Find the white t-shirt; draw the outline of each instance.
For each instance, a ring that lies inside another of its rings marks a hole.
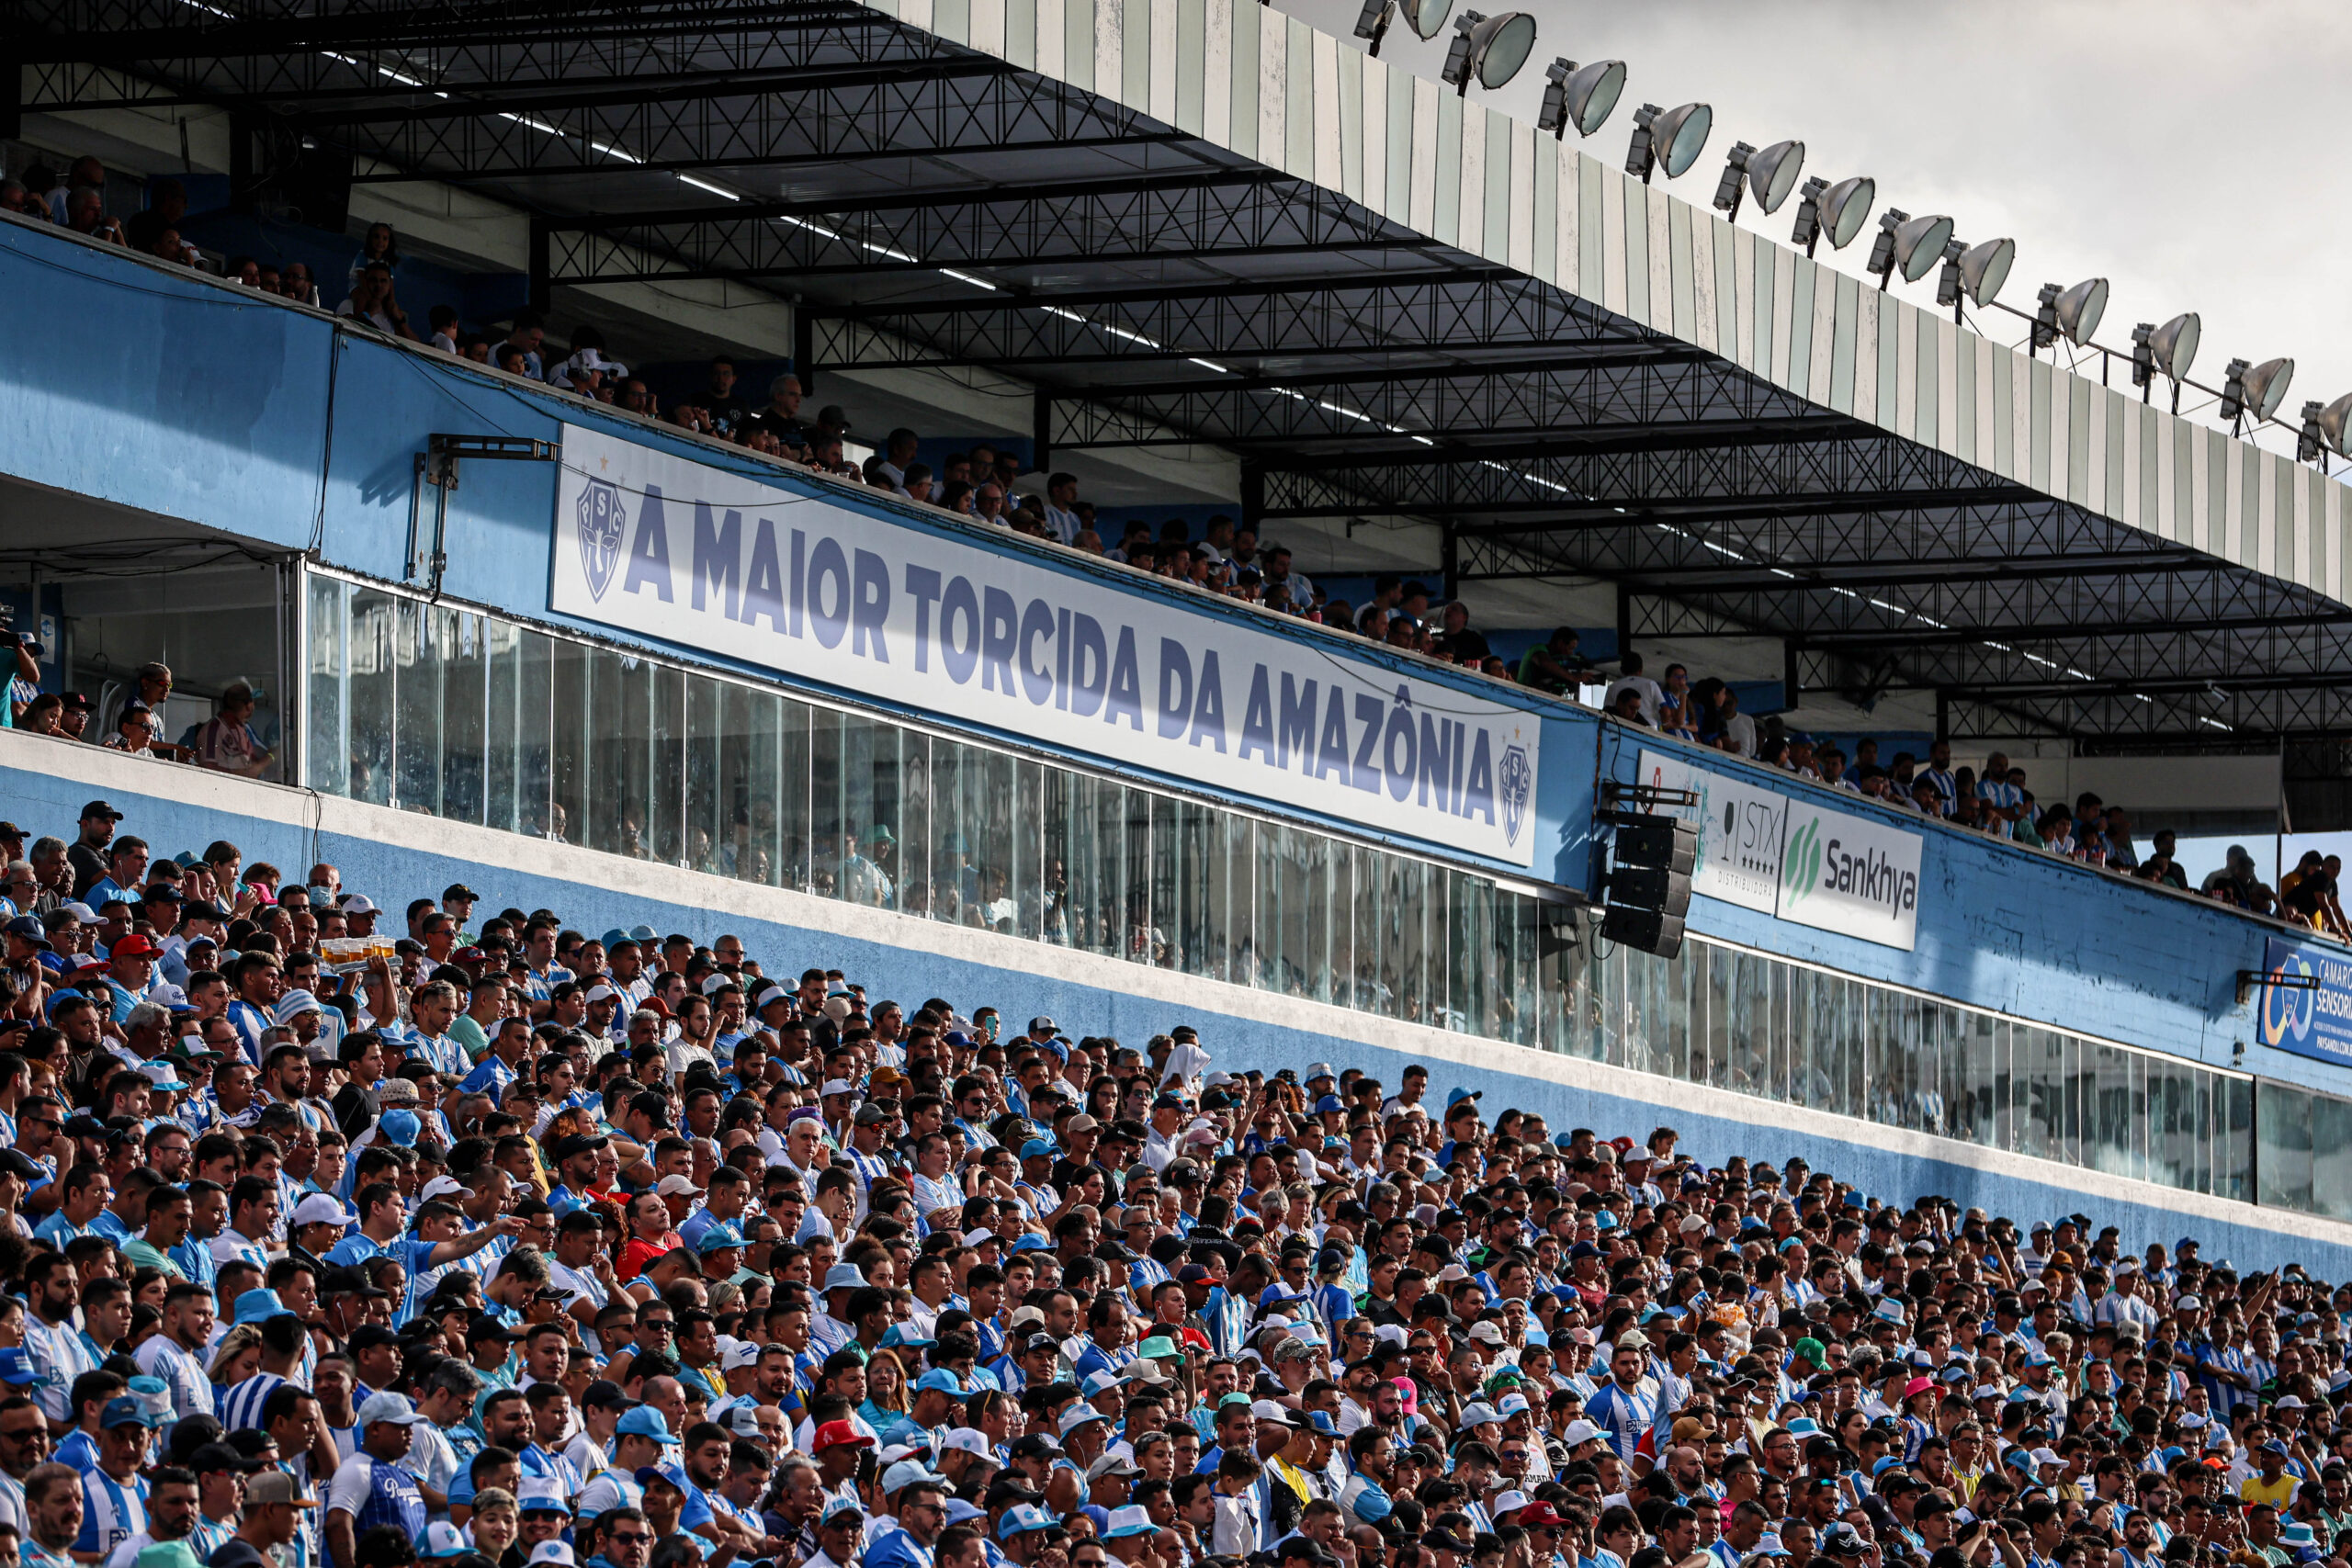
[[[1638,694],[1642,719],[1653,726],[1657,725],[1662,691],[1655,681],[1645,675],[1623,675],[1609,686],[1603,705],[1605,709],[1615,709],[1621,693],[1630,690]]]

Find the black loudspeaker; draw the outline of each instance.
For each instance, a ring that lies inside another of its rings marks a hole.
[[[1690,876],[1661,867],[1620,864],[1608,874],[1607,896],[1611,903],[1657,909],[1678,917],[1687,912],[1691,894]]]
[[[1695,867],[1697,831],[1695,824],[1678,818],[1646,817],[1620,819],[1614,834],[1612,855],[1617,865],[1664,868],[1689,877]]]
[[[1684,934],[1684,919],[1691,897],[1691,876],[1695,866],[1697,831],[1694,824],[1673,817],[1618,817],[1611,849],[1612,867],[1605,878],[1606,907],[1601,931],[1605,939],[1671,958],[1679,953]]]
[[[1605,940],[1646,951],[1670,959],[1679,953],[1684,933],[1684,920],[1679,915],[1668,915],[1658,909],[1613,905],[1605,908],[1600,933]]]

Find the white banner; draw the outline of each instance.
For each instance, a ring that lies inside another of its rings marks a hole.
[[[1701,798],[1695,807],[1661,808],[1696,823],[1699,830],[1693,892],[1767,914],[1776,912],[1784,826],[1790,805],[1788,796],[1757,786],[1744,777],[1709,773],[1678,758],[1645,750],[1640,753],[1640,784],[1696,794]]]
[[[1908,951],[1915,946],[1923,836],[1799,800],[1792,800],[1785,829],[1777,913],[1781,919]]]
[[[1156,772],[1526,868],[1533,865],[1539,723],[1533,714],[1443,685],[1341,660],[1310,643],[1166,604],[1086,577],[807,496],[582,427],[565,426],[549,604],[554,611]]]

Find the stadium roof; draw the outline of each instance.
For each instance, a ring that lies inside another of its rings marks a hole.
[[[351,150],[362,180],[434,180],[481,189],[531,213],[533,288],[624,280],[736,279],[796,301],[802,361],[818,368],[989,367],[1036,386],[1038,435],[1051,449],[1212,443],[1241,457],[1244,506],[1266,522],[1427,521],[1455,581],[1602,576],[1618,582],[1620,626],[1640,637],[1769,634],[1788,640],[1804,685],[1861,699],[1899,685],[1935,689],[1955,732],[2202,741],[2352,729],[2352,590],[2340,484],[2116,389],[2009,349],[1782,247],[1272,9],[1227,0],[883,0],[883,5],[506,0],[24,0],[25,112],[205,104],[231,113],[241,177],[261,181],[297,164],[305,142]]]

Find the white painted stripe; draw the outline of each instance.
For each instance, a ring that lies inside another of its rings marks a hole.
[[[1937,404],[1935,426],[1935,445],[1945,453],[1957,455],[1959,432],[1958,401],[1958,358],[1962,349],[1960,330],[1954,322],[1938,317],[1935,321],[1937,354]]]
[[[1039,73],[1052,77],[1061,77],[1066,70],[1066,42],[1064,32],[1067,22],[1067,0],[1036,0],[1035,11],[1036,26],[1035,56]],[[1210,0],[1207,10],[1213,28],[1219,11],[1229,13],[1229,6]],[[1221,142],[1225,138],[1225,127],[1219,124],[1207,127],[1209,136]]]
[[[1875,289],[1864,288],[1858,290],[1852,416],[1875,424],[1878,397],[1879,340],[1883,317],[1883,298]]]
[[[1316,182],[1334,191],[1342,187],[1340,57],[1341,51],[1337,39],[1317,30],[1313,42],[1314,152]]]
[[[1286,15],[1270,6],[1261,6],[1257,17],[1261,28],[1258,163],[1279,170],[1286,164],[1286,145],[1289,68],[1289,32]]]
[[[1713,215],[1693,214],[1691,270],[1694,299],[1694,340],[1702,349],[1720,351],[1717,303],[1716,247],[1726,241],[1729,227]]]
[[[1759,367],[1767,378],[1782,386],[1790,383],[1790,360],[1794,304],[1795,255],[1774,247],[1774,269],[1769,302],[1759,301],[1770,312],[1770,363]],[[1769,243],[1758,240],[1759,248]]]
[[[1459,200],[1453,243],[1461,249],[1475,255],[1484,254],[1485,207],[1487,191],[1486,171],[1488,117],[1477,106],[1465,104],[1461,118],[1460,165],[1457,175]],[[1442,181],[1447,173],[1441,169]]]
[[[1975,411],[1973,450],[1962,455],[1983,468],[1995,470],[1997,466],[1997,442],[1995,382],[1998,362],[1991,340],[1969,333],[1968,348],[1976,359],[1974,384]]]
[[[1173,124],[1177,117],[1177,18],[1175,0],[1150,0],[1148,67],[1149,115],[1164,123]]]
[[[1730,236],[1734,250],[1736,332],[1730,357],[1744,367],[1754,368],[1754,354],[1756,310],[1756,237],[1752,232],[1735,229]]]
[[[1671,333],[1674,325],[1670,209],[1672,199],[1662,188],[1647,187],[1642,189],[1646,236],[1648,322],[1661,332]]]
[[[2106,389],[2093,388],[2089,398],[2087,411],[2086,473],[2083,504],[2102,515],[2108,513],[2107,481],[2109,466],[2107,457],[2111,437],[2109,428],[2109,403],[2113,394]]]
[[[1886,330],[1894,332],[1895,346],[1894,432],[1907,438],[1914,438],[1919,412],[1917,406],[1917,373],[1918,312],[1906,302],[1890,298],[1883,318]]]
[[[1604,171],[1601,175],[1603,286],[1601,302],[1605,308],[1621,315],[1629,313],[1625,243],[1629,194],[1641,188],[1617,171]]]
[[[1222,145],[1230,145],[1232,105],[1232,30],[1235,20],[1235,0],[1207,0],[1204,36],[1203,125],[1204,138]]]
[[[1532,276],[1534,269],[1535,187],[1539,143],[1532,129],[1512,119],[1501,121],[1509,129],[1510,182],[1506,265]]]
[[[1363,174],[1360,199],[1372,211],[1388,217],[1387,175],[1388,97],[1393,72],[1384,62],[1367,59],[1363,65],[1362,166]]]
[[[1434,232],[1436,200],[1436,151],[1438,140],[1439,92],[1437,84],[1417,76],[1410,79],[1412,95],[1411,169],[1411,194],[1408,225],[1425,236]]]
[[[1581,196],[1579,182],[1581,154],[1563,141],[1556,145],[1557,184],[1555,220],[1556,252],[1555,262],[1556,285],[1566,292],[1582,295],[1585,291],[1580,273],[1580,222]]]
[[[2140,406],[2126,400],[2117,410],[2121,423],[2122,468],[2121,494],[2111,514],[2132,527],[2143,527],[2142,482],[2143,419]]]
[[[2010,363],[2013,444],[2010,478],[2021,483],[2032,484],[2033,396],[2032,361],[2012,348],[2007,352]]]

